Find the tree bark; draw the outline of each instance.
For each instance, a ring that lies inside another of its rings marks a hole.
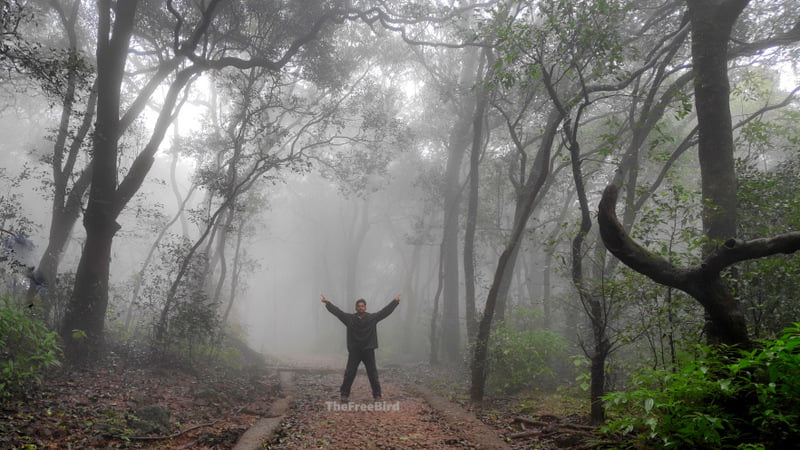
[[[707,260],[696,268],[682,269],[641,247],[630,238],[616,217],[617,188],[613,184],[605,188],[598,218],[602,238],[607,248],[625,264],[657,282],[682,290],[696,299],[704,307],[707,317],[706,331],[708,342],[751,347],[743,311],[722,280],[721,270],[728,265],[712,264],[737,246],[737,241],[731,239],[736,233],[736,183],[733,154],[732,124],[729,101],[730,90],[727,71],[728,43],[733,26],[749,0],[687,0],[692,37],[692,57],[694,76],[695,103],[698,122],[698,156],[701,174],[703,219],[703,230],[709,241],[703,250]]]
[[[171,149],[170,148],[172,158],[171,159],[169,173],[170,185],[174,194],[176,203],[179,208],[177,217],[180,221],[182,236],[188,237],[189,233],[188,223],[183,205],[185,204],[184,197],[180,191],[177,178],[177,165],[179,158],[181,144],[178,123],[176,122],[173,126],[173,141]],[[185,194],[187,198],[190,196],[191,188],[190,189],[190,193]]]
[[[695,76],[694,81],[695,101],[699,131],[698,156],[701,172],[703,207],[703,226],[705,235],[710,239],[704,253],[709,253],[721,242],[734,236],[736,231],[736,179],[734,166],[732,124],[729,100],[730,88],[727,70],[729,38],[734,24],[749,0],[687,0],[692,36],[692,59]]]
[[[98,93],[97,118],[94,137],[92,183],[84,219],[87,236],[76,274],[75,288],[61,327],[61,333],[65,346],[65,354],[69,361],[81,365],[94,358],[102,343],[104,323],[108,300],[108,283],[112,240],[119,227],[113,207],[116,199],[118,141],[120,136],[119,120],[120,106],[120,89],[138,1],[134,0],[116,3],[113,8],[109,0],[99,0],[98,5],[99,21],[97,55],[97,85]]]

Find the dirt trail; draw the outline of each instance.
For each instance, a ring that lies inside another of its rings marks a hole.
[[[373,401],[365,374],[360,373],[353,386],[349,403],[339,403],[338,389],[342,374],[329,370],[320,371],[306,370],[298,372],[293,380],[291,405],[280,425],[266,444],[266,448],[280,449],[329,447],[336,448],[399,449],[403,448],[508,448],[494,430],[481,422],[471,414],[427,391],[404,385],[402,381],[395,380],[386,370],[382,372],[383,401],[377,404]]]
[[[37,391],[25,399],[0,404],[0,448],[120,448],[197,449],[384,448],[510,448],[505,439],[516,449],[592,448],[577,439],[587,440],[579,421],[559,422],[546,409],[526,418],[515,417],[519,409],[505,402],[489,404],[479,411],[480,419],[459,405],[428,390],[431,385],[439,392],[454,392],[463,382],[424,365],[409,367],[380,368],[384,399],[378,406],[373,402],[366,375],[360,370],[352,389],[351,404],[338,403],[343,360],[330,361],[281,362],[281,370],[276,370],[274,359],[270,369],[232,371],[210,367],[191,373],[174,369],[143,368],[149,364],[126,365],[116,359],[90,371],[54,371]],[[143,410],[154,410],[164,414],[148,418]]]
[[[249,428],[238,440],[233,450],[257,450],[263,448],[263,443],[272,437],[281,424],[288,412],[294,397],[294,372],[290,371],[282,371],[278,373],[279,385],[282,392],[279,398],[274,399],[264,417],[260,419]]]

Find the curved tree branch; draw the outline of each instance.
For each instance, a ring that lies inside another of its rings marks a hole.
[[[791,254],[800,250],[800,232],[790,232],[767,238],[762,238],[746,241],[739,239],[730,239],[708,256],[701,266],[705,271],[714,272],[719,272],[735,263],[747,260],[761,258],[779,254]]]
[[[732,238],[709,254],[702,263],[688,268],[678,267],[664,258],[649,251],[634,241],[625,231],[618,219],[615,210],[618,194],[618,187],[612,184],[605,188],[599,205],[598,222],[601,237],[606,248],[627,266],[661,284],[678,289],[692,296],[705,308],[722,343],[740,345],[745,347],[750,346],[743,315],[737,313],[736,300],[725,286],[721,274],[723,270],[737,262],[780,254],[790,254],[800,250],[800,232],[786,233],[771,237],[746,241]]]
[[[615,209],[618,196],[618,187],[612,184],[607,186],[603,192],[598,211],[598,225],[601,237],[607,249],[622,262],[633,269],[659,283],[679,289],[683,289],[687,275],[687,271],[676,266],[664,258],[647,250],[632,239],[625,230],[617,217]]]

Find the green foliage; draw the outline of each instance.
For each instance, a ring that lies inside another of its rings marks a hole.
[[[0,401],[24,393],[27,389],[40,383],[46,370],[60,364],[59,357],[59,347],[56,333],[49,332],[43,322],[32,315],[31,308],[17,308],[9,298],[3,298],[3,304],[0,308]]]
[[[483,32],[495,38],[498,57],[493,66],[496,79],[490,83],[491,87],[499,85],[508,88],[519,82],[523,85],[541,79],[544,67],[548,72],[558,72],[557,78],[565,77],[572,80],[598,79],[614,74],[621,76],[620,71],[625,52],[620,34],[630,7],[626,3],[615,0],[549,0],[533,4],[518,1],[520,10],[511,17],[504,11],[498,10],[494,23]]]
[[[635,387],[632,391],[608,394],[605,399],[608,412],[620,418],[610,423],[603,431],[610,433],[621,432],[635,436],[635,446],[643,445],[650,448],[787,448],[800,441],[800,357],[800,322],[785,330],[782,337],[773,341],[763,341],[759,347],[750,351],[735,351],[729,348],[714,350],[704,346],[705,356],[675,372],[663,371],[652,371],[635,379]]]
[[[555,368],[567,345],[561,336],[548,330],[527,330],[505,321],[498,323],[490,338],[488,357],[490,373],[487,385],[490,389],[505,393],[514,393],[526,388],[547,386],[552,385],[555,380]]]
[[[77,329],[73,329],[71,333],[71,336],[73,340],[83,340],[87,338],[87,333],[83,330]]]
[[[42,26],[46,12],[38,7],[35,2],[25,2],[2,0],[0,4],[0,32],[4,38],[0,47],[0,69],[4,74],[4,79],[19,73],[37,82],[45,94],[55,98],[64,97],[69,77],[74,75],[80,87],[85,89],[89,87],[93,70],[87,59],[80,53],[33,40],[32,31]]]
[[[694,263],[703,242],[699,215],[695,206],[699,201],[698,192],[688,189],[680,184],[674,183],[653,195],[649,205],[644,208],[632,232],[633,237],[642,241],[644,247],[677,264],[689,264]]]
[[[800,165],[800,159],[794,158],[783,161],[767,170],[760,169],[759,159],[738,162],[737,173],[739,182],[738,197],[739,203],[738,236],[744,239],[764,238],[787,232],[800,230],[800,197],[797,193],[800,186],[797,176]],[[761,338],[772,338],[780,334],[782,329],[800,316],[800,305],[795,299],[799,288],[797,274],[800,270],[800,259],[795,255],[776,255],[769,258],[745,261],[737,265],[736,294],[746,309],[753,334]]]
[[[757,167],[764,163],[758,158],[737,161],[739,228],[739,235],[745,239],[759,238],[800,228],[800,197],[796,194],[800,184],[797,174],[800,169],[800,158],[794,157],[778,164],[768,170],[762,170]],[[774,130],[766,130],[765,133],[774,134]]]
[[[219,304],[208,301],[205,295],[197,295],[190,298],[184,298],[177,302],[171,313],[167,333],[164,337],[167,341],[166,345],[190,362],[197,362],[198,358],[212,356],[217,352],[221,331],[221,319],[217,313]]]
[[[616,352],[609,361],[607,386],[612,389],[626,385],[629,374],[643,367],[671,367],[681,353],[686,352],[699,337],[704,323],[701,305],[681,291],[656,283],[649,278],[627,267],[619,266],[614,277],[603,279],[602,292],[612,307],[608,313],[615,321],[616,343],[627,347],[625,352]],[[696,262],[702,242],[700,220],[696,206],[699,201],[699,194],[676,183],[671,183],[652,195],[646,205],[640,212],[631,234],[652,252],[681,266],[691,265]]]

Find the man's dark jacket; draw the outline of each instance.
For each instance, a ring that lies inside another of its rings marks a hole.
[[[357,352],[359,351],[378,348],[377,330],[376,325],[379,321],[391,314],[398,305],[400,301],[392,300],[389,304],[378,312],[373,314],[367,312],[360,318],[357,313],[346,313],[336,306],[329,302],[325,304],[326,309],[336,316],[347,328],[347,347],[349,352]]]

